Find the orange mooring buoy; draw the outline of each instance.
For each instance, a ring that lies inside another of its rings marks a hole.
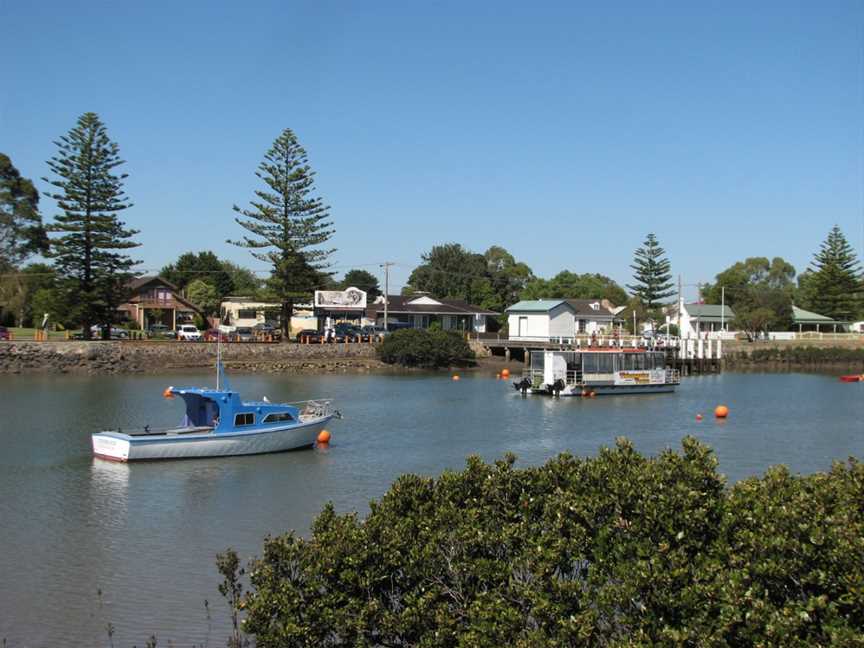
[[[504,368],[501,372],[501,377],[505,379],[509,378],[510,376],[510,372],[508,368]]]
[[[697,414],[696,416],[696,420],[699,421],[703,420],[703,415],[701,414]]]
[[[163,397],[167,399],[172,399],[175,397],[174,396],[171,390],[172,389],[171,387],[167,387],[163,392]]]
[[[331,438],[331,433],[325,429],[318,434],[317,441],[318,445],[324,446],[328,445]]]
[[[727,417],[729,413],[729,408],[724,405],[718,405],[714,411],[715,417],[722,419]]]
[[[456,374],[452,376],[452,380],[455,381],[456,381],[460,380],[460,376],[457,374]]]

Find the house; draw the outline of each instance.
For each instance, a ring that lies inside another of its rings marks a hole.
[[[396,327],[427,328],[434,323],[438,323],[442,329],[482,333],[487,331],[487,317],[499,315],[498,313],[457,299],[443,298],[434,298],[426,294],[417,294],[408,296],[397,296],[391,295],[387,297],[387,314],[388,324]],[[379,296],[374,303],[367,305],[365,312],[365,319],[379,327],[384,327],[384,296]]]
[[[542,299],[540,300],[523,300],[506,309],[510,339],[528,341],[543,341],[551,338],[572,337],[579,335],[603,334],[611,331],[616,320],[612,305],[607,300],[587,299]]]
[[[827,316],[808,311],[793,305],[792,307],[793,315],[793,328],[800,332],[807,330],[819,332],[826,331],[837,332],[838,328],[841,332],[849,329],[850,323],[845,321],[835,320]]]
[[[251,297],[237,296],[228,296],[220,305],[220,317],[223,330],[233,330],[239,327],[253,327],[258,324],[270,323],[277,327],[281,321],[281,304],[277,302],[262,301]],[[312,304],[294,304],[291,321],[291,330],[292,334],[304,329],[318,329],[318,323],[317,318],[314,313]]]
[[[123,319],[134,321],[143,331],[155,324],[163,324],[175,330],[178,325],[194,321],[196,316],[203,318],[203,313],[199,308],[182,296],[181,291],[171,283],[159,276],[149,276],[133,279],[128,285],[129,296],[126,302],[120,305],[117,309]]]
[[[736,315],[730,306],[724,305],[694,303],[686,304],[682,301],[680,307],[679,334],[681,338],[696,338],[708,336],[713,337],[724,337],[731,334],[730,325]]]

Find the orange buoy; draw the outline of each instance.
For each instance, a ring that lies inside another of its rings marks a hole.
[[[591,391],[589,394],[590,399],[591,398],[595,398],[596,397],[596,393],[595,391]]]
[[[505,379],[510,377],[510,372],[508,368],[504,368],[501,372],[501,377]]]
[[[699,421],[703,420],[703,415],[701,414],[697,414],[696,416],[696,420]]]
[[[457,374],[456,374],[452,376],[452,380],[454,381],[458,381],[460,380],[460,376]]]
[[[171,387],[167,387],[163,392],[163,397],[167,399],[172,399],[175,397],[174,396],[171,390],[172,389]]]
[[[729,408],[724,405],[718,405],[714,411],[715,417],[720,419],[728,417],[729,412]]]
[[[588,397],[590,393],[588,390],[582,390],[581,395],[584,397]]]
[[[327,445],[331,438],[331,433],[325,429],[318,434],[317,440],[318,445]]]

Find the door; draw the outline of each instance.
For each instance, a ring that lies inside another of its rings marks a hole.
[[[520,337],[527,336],[528,320],[527,316],[520,316],[518,319],[518,327],[517,336]]]

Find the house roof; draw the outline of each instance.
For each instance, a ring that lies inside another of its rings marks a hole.
[[[694,303],[685,305],[683,307],[691,318],[697,318],[702,321],[707,322],[719,322],[723,321],[730,322],[735,318],[735,314],[731,307],[727,305],[705,304],[699,304]]]
[[[200,308],[181,295],[180,289],[170,282],[159,276],[145,276],[131,279],[127,284],[130,296],[126,303],[131,303],[136,297],[138,292],[144,287],[152,283],[158,283],[164,285],[170,289],[173,299],[177,302],[201,314]]]
[[[433,314],[456,315],[498,315],[498,313],[466,302],[462,300],[446,298],[432,298],[427,295],[421,296],[398,296],[390,295],[388,299],[388,314]],[[384,305],[383,300],[366,306],[367,314],[383,312]]]
[[[845,323],[820,314],[808,311],[793,305],[792,307],[793,315],[793,322],[796,324],[834,324]]]
[[[523,300],[516,303],[506,309],[505,312],[547,312],[555,308],[563,303],[567,303],[567,301],[562,299],[541,299],[539,300]]]
[[[611,319],[614,315],[612,311],[604,305],[600,299],[566,299],[565,301],[573,307],[577,315],[581,315],[595,317],[607,317]]]

